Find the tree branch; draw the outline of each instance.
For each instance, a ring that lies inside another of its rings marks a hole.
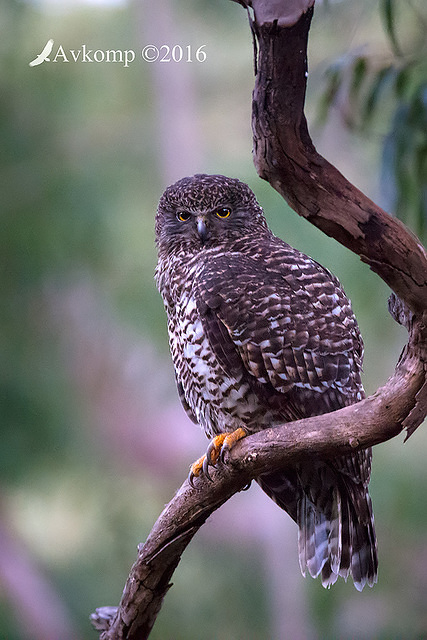
[[[251,20],[251,26],[258,42],[257,76],[253,96],[254,161],[259,175],[268,181],[287,201],[294,210],[328,235],[334,238],[360,256],[406,303],[413,312],[422,314],[427,306],[427,278],[425,250],[417,239],[399,220],[391,217],[353,185],[332,165],[317,152],[309,135],[304,110],[307,75],[307,41],[313,11],[310,7],[294,25],[288,28],[279,28],[275,22]],[[252,0],[252,5],[257,16],[258,0]]]
[[[91,617],[95,627],[103,631],[100,640],[142,640],[148,637],[169,586],[169,581],[186,546],[210,514],[259,475],[295,463],[308,456],[337,456],[386,441],[405,429],[410,436],[427,414],[426,362],[427,312],[427,260],[421,244],[400,222],[388,215],[351,184],[331,165],[317,153],[309,136],[303,109],[306,85],[306,57],[308,34],[312,15],[311,0],[239,1],[242,5],[253,8],[254,17],[249,20],[258,45],[257,70],[253,101],[254,160],[259,174],[278,190],[298,213],[356,253],[389,284],[396,294],[390,301],[390,309],[395,319],[408,328],[409,340],[400,358],[393,376],[375,394],[361,402],[329,414],[293,422],[249,436],[236,445],[229,456],[228,462],[212,472],[213,483],[202,477],[194,490],[186,481],[159,517],[144,545],[139,546],[138,556],[127,581],[119,608],[101,608]]]

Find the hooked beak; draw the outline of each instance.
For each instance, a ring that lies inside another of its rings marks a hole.
[[[206,220],[204,216],[198,216],[197,219],[197,232],[203,244],[205,243],[209,236],[209,233],[206,224]]]

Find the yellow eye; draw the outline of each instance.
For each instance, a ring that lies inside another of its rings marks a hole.
[[[231,210],[228,208],[220,208],[215,211],[215,213],[220,219],[224,219],[229,217],[231,214]]]
[[[178,212],[177,212],[176,216],[179,221],[184,222],[188,221],[191,217],[191,213],[186,211],[180,211]]]

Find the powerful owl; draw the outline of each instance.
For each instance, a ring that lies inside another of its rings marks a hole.
[[[363,343],[350,303],[336,277],[309,257],[291,247],[273,234],[253,193],[245,183],[224,176],[199,174],[184,178],[167,188],[160,200],[155,224],[158,254],[156,281],[167,311],[170,346],[180,399],[190,418],[203,427],[207,436],[214,439],[203,461],[193,464],[192,477],[204,472],[217,460],[222,444],[229,447],[240,437],[280,424],[329,412],[354,403],[364,398],[361,376]],[[371,466],[371,450],[365,450],[325,461],[316,458],[260,476],[257,481],[263,490],[292,517],[299,527],[298,547],[301,571],[315,577],[320,574],[323,586],[331,586],[339,577],[351,575],[358,591],[377,580],[377,552],[372,507],[368,489]]]

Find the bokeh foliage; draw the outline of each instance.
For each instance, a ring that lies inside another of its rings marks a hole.
[[[346,126],[366,136],[380,132],[382,139],[382,160],[381,181],[386,208],[394,213],[414,230],[425,242],[427,221],[427,13],[425,2],[415,0],[400,2],[393,0],[379,0],[379,10],[383,27],[387,37],[388,49],[379,51],[369,47],[349,49],[343,56],[333,62],[326,71],[326,84],[319,105],[319,116],[324,119],[332,107],[338,106]]]

